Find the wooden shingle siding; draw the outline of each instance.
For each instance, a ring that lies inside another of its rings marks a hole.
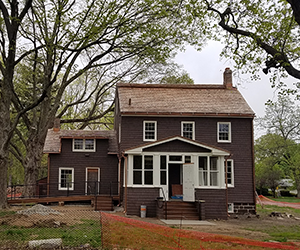
[[[171,142],[165,143],[161,145],[150,147],[145,149],[144,151],[153,152],[210,152],[210,150],[204,148],[200,148],[200,147],[177,140]]]
[[[129,188],[128,186],[127,191],[127,214],[129,215],[133,215],[140,216],[140,211],[141,205],[146,205],[146,211],[147,209],[146,216],[149,217],[156,217],[156,200],[159,195],[159,188]]]
[[[108,140],[96,140],[96,152],[72,152],[72,139],[61,139],[62,147],[61,154],[50,154],[50,159],[51,169],[49,178],[50,188],[50,196],[58,196],[67,195],[67,191],[63,190],[58,190],[59,174],[59,168],[74,168],[74,183],[75,181],[74,190],[69,190],[69,195],[85,194],[86,168],[89,167],[100,168],[100,192],[102,193],[109,194],[110,190],[110,182],[114,182],[117,183],[118,179],[118,160],[116,155],[107,155],[108,145]]]
[[[201,200],[205,200],[205,219],[227,219],[227,218],[226,197],[224,189],[220,190],[212,189],[197,189],[195,190],[196,194],[196,197]]]

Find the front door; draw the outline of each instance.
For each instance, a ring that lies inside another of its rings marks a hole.
[[[195,200],[194,181],[194,164],[192,163],[186,163],[184,164],[183,165],[183,201],[185,201],[194,202]]]
[[[168,173],[169,181],[169,196],[172,197],[172,196],[174,197],[177,195],[182,195],[181,175],[181,168],[182,164],[169,164],[169,170],[168,168],[169,175]]]
[[[86,194],[89,195],[95,195],[99,194],[99,181],[100,179],[99,168],[87,168],[86,173]]]

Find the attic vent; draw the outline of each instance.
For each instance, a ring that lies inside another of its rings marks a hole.
[[[130,107],[131,103],[131,98],[129,98],[129,103],[128,103]]]

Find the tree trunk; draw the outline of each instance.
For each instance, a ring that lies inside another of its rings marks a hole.
[[[33,131],[29,136],[26,147],[27,151],[24,169],[24,176],[25,174],[24,181],[25,186],[24,191],[24,196],[29,197],[30,197],[34,196],[36,192],[37,182],[39,174],[39,171],[41,167],[41,160],[43,156],[43,151],[44,143],[46,135],[47,132],[44,131],[38,132]]]

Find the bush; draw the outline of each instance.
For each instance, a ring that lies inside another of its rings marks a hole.
[[[258,195],[269,196],[270,194],[268,190],[268,188],[256,188],[256,191]]]

